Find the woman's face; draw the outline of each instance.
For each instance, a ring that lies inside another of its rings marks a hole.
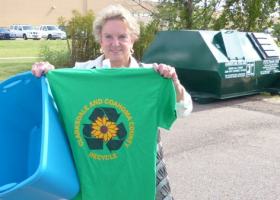
[[[110,60],[111,64],[112,67],[121,66],[129,66],[130,49],[132,49],[134,41],[131,35],[127,25],[125,22],[119,19],[111,19],[106,22],[103,26],[101,31],[100,44],[105,56],[105,58]]]

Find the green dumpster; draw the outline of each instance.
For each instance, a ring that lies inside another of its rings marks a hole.
[[[279,84],[280,78],[279,60],[280,54],[279,49],[270,35],[263,33],[240,32],[227,30],[219,31],[192,31],[182,30],[180,31],[165,31],[158,33],[155,39],[145,52],[142,61],[148,63],[163,63],[171,65],[175,67],[181,83],[185,86],[195,100],[200,100],[223,99],[269,91],[279,92],[280,88]]]

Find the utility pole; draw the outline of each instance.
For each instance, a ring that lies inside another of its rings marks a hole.
[[[88,0],[82,0],[83,2],[83,13],[86,14],[88,10]]]

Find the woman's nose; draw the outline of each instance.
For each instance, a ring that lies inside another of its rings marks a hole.
[[[119,46],[120,42],[118,38],[113,38],[112,43],[113,46]]]

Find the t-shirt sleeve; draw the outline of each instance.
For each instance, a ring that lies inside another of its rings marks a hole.
[[[158,98],[158,122],[158,126],[165,129],[170,129],[171,126],[176,119],[177,118],[176,109],[176,94],[174,86],[172,80],[170,79],[163,78],[163,83],[161,86],[161,87]]]

